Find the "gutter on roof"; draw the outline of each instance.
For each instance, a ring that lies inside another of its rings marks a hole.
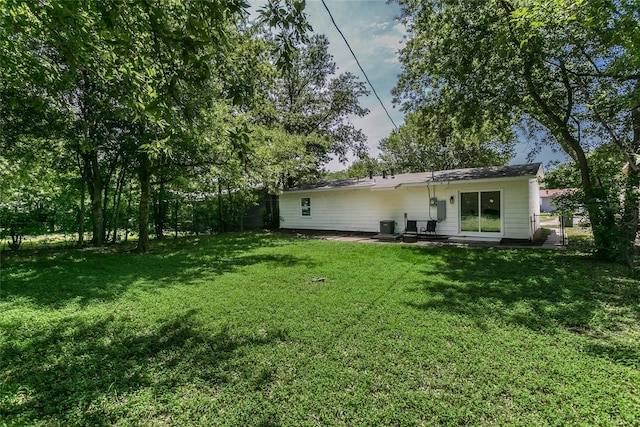
[[[494,176],[473,178],[466,175],[470,171],[486,169],[487,168],[473,168],[457,170],[459,175],[456,177],[456,170],[448,171],[439,171],[439,173],[444,175],[440,180],[437,173],[434,178],[427,177],[426,180],[420,181],[399,183],[390,185],[390,181],[381,177],[377,177],[370,179],[363,178],[363,181],[357,181],[349,185],[326,185],[314,187],[312,184],[307,188],[302,188],[284,189],[285,193],[306,192],[337,191],[343,190],[370,189],[370,191],[381,191],[394,190],[402,186],[411,187],[460,184],[467,183],[481,183],[507,181],[517,179],[543,178],[544,175],[541,162],[536,169],[527,167],[536,165],[515,165],[522,169],[527,168],[526,173],[522,173],[505,176]],[[503,170],[510,167],[506,167],[488,168],[493,169]],[[393,177],[401,181],[402,174]],[[422,175],[420,179],[425,179],[425,174],[415,174]]]
[[[300,188],[284,189],[283,192],[286,193],[309,192],[321,192],[325,191],[346,190],[365,189],[373,187],[376,183],[370,183],[372,184],[366,183],[368,184],[362,184],[350,186],[325,187],[307,188]]]
[[[535,177],[535,175],[525,175],[521,176],[501,177],[489,178],[469,179],[447,180],[437,180],[420,182],[408,183],[404,183],[397,186],[405,187],[418,187],[425,186],[448,185],[470,183],[481,183],[501,181],[507,181],[519,179],[530,178]]]
[[[429,186],[454,185],[462,185],[466,183],[482,184],[483,183],[508,181],[527,178],[528,179],[535,177],[537,175],[523,175],[521,176],[502,177],[490,178],[470,179],[448,180],[440,180],[405,183],[401,183],[391,186],[378,186],[374,183],[361,184],[352,186],[334,187],[325,187],[302,189],[288,189],[283,192],[287,193],[310,192],[341,191],[364,189],[368,189],[371,191],[386,191],[395,190],[401,187],[424,187]]]
[[[370,188],[370,191],[383,191],[394,190],[401,186],[403,184],[399,184],[395,186],[393,186],[375,187],[375,186]]]

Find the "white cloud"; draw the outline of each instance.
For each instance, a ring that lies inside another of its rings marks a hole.
[[[397,23],[397,24],[393,26],[393,30],[398,34],[402,36],[406,35],[406,29],[405,25],[401,23]]]
[[[388,28],[389,27],[389,23],[387,22],[382,22],[380,23],[373,23],[369,25],[369,28],[372,28],[376,30],[384,30]]]
[[[382,36],[377,36],[372,39],[372,43],[377,47],[381,47],[394,50],[394,52],[401,48],[403,44],[403,40],[394,35],[386,35]]]

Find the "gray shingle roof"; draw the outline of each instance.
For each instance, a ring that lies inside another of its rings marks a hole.
[[[371,179],[367,177],[315,182],[310,184],[303,184],[299,186],[287,189],[285,191],[325,190],[332,189],[351,188],[392,189],[405,184],[437,183],[485,179],[506,178],[536,176],[540,170],[542,163],[533,163],[529,164],[473,168],[403,174],[392,176],[388,174],[386,178],[375,176]]]

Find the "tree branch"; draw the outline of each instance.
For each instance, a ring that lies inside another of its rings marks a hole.
[[[568,122],[571,117],[571,113],[573,106],[574,101],[573,96],[574,89],[571,85],[571,83],[568,77],[566,65],[561,60],[560,64],[560,68],[562,77],[562,81],[566,91],[567,100],[567,104],[565,112],[565,115],[563,119],[564,125],[567,126]]]

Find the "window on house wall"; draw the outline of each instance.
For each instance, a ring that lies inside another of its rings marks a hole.
[[[302,216],[311,216],[311,211],[310,198],[301,198],[301,212]]]
[[[464,192],[460,194],[460,199],[461,231],[480,232],[501,232],[501,195],[500,191],[484,191],[482,192]]]

